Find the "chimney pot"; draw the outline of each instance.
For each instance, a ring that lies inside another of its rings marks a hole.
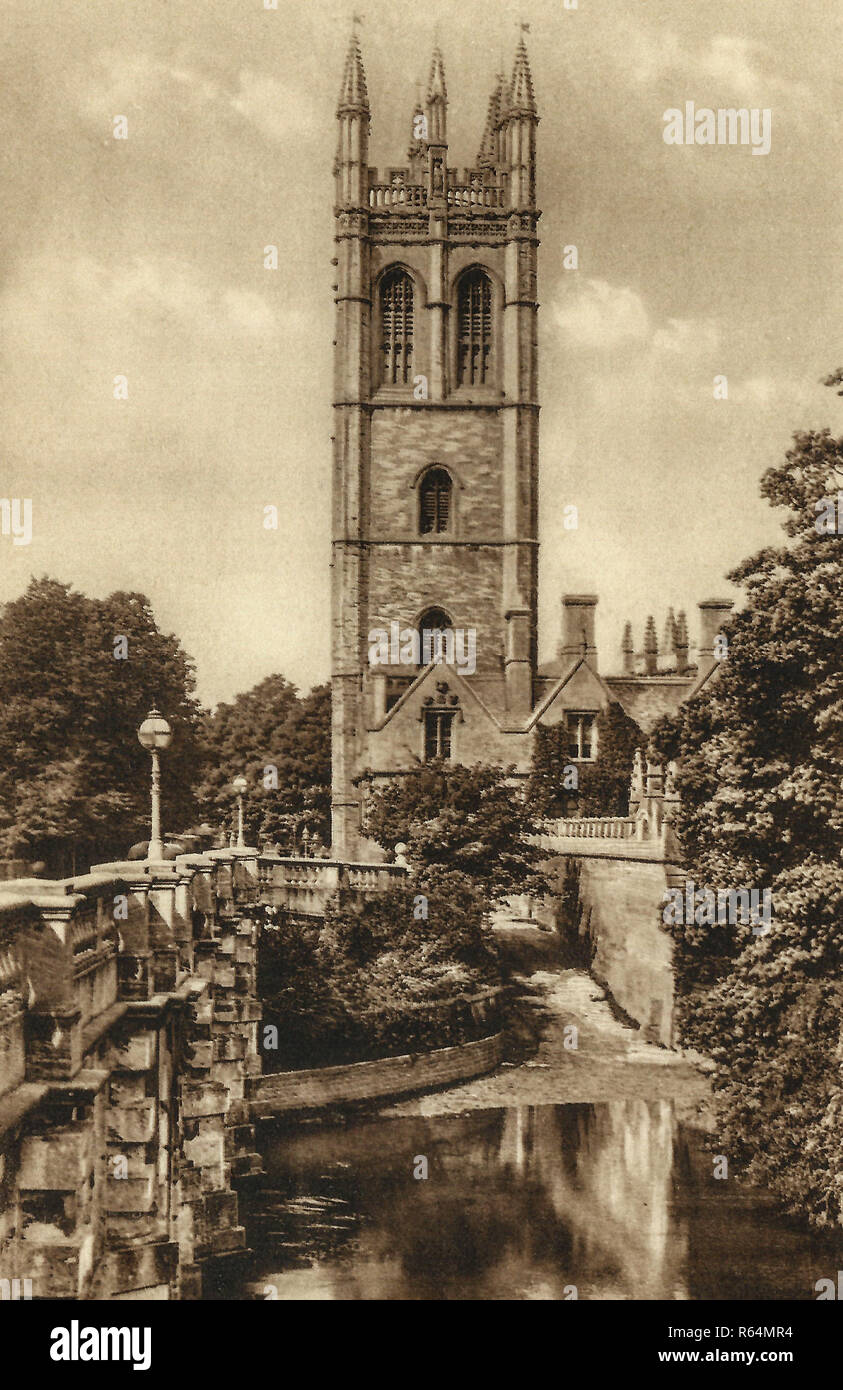
[[[568,661],[585,655],[593,669],[597,670],[597,651],[595,637],[595,611],[598,599],[597,595],[581,594],[569,594],[562,597],[562,628],[561,639],[557,653],[559,657]]]
[[[698,604],[700,619],[700,636],[697,654],[698,681],[706,677],[716,663],[717,659],[714,654],[714,640],[726,622],[733,607],[733,600],[715,599],[703,600]]]

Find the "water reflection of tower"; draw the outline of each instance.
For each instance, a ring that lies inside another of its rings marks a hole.
[[[513,1168],[519,1172],[524,1172],[534,1149],[535,1124],[538,1107],[530,1106],[517,1106],[506,1109],[499,1153],[499,1160],[502,1166]]]
[[[499,1154],[501,1164],[539,1181],[553,1209],[570,1234],[574,1257],[572,1275],[590,1288],[589,1296],[608,1298],[687,1298],[684,1277],[686,1238],[675,1225],[671,1200],[675,1120],[669,1101],[625,1101],[594,1105],[515,1107],[506,1113]]]

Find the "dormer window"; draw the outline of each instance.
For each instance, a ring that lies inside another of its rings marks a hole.
[[[424,737],[423,748],[425,761],[442,760],[451,760],[453,755],[453,742],[454,726],[461,716],[458,696],[450,691],[446,681],[436,683],[436,696],[429,696],[424,701],[421,717]]]
[[[582,761],[591,761],[596,759],[596,715],[592,713],[583,713],[568,711],[566,715],[567,753],[571,759]]]

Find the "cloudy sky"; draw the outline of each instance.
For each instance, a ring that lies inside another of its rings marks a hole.
[[[0,221],[0,438],[4,497],[32,497],[34,533],[29,547],[0,538],[0,602],[21,594],[31,574],[49,573],[95,596],[125,587],[147,592],[162,626],[177,633],[197,663],[200,697],[212,704],[279,670],[304,688],[327,677],[334,115],[352,7],[331,3],[243,0],[4,0],[0,29],[3,217]],[[526,22],[539,111],[541,389],[541,626],[543,653],[553,648],[563,590],[597,591],[602,668],[615,668],[622,622],[631,618],[639,642],[645,618],[728,592],[724,571],[779,531],[757,488],[763,469],[781,458],[794,428],[829,424],[840,433],[842,402],[818,381],[841,362],[841,126],[832,86],[839,79],[840,26],[826,0],[647,0],[583,0],[570,12],[560,0],[522,0],[519,12],[483,1],[367,4],[360,32],[373,115],[372,165],[403,159],[417,79],[426,78],[435,27],[446,61],[452,165],[474,162],[495,69],[512,61],[520,16]],[[663,111],[685,104],[771,109],[772,151],[761,157],[744,148],[665,146]],[[283,248],[278,271],[263,268],[266,244]],[[278,531],[263,529],[263,508],[279,507]],[[563,246],[578,246],[579,269],[563,268]],[[128,400],[114,400],[114,376],[128,377]],[[565,506],[578,506],[579,529],[564,529]],[[729,399],[714,399],[714,376],[726,375]],[[128,140],[112,138],[116,115],[127,117]]]

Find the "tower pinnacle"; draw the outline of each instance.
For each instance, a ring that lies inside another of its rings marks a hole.
[[[489,100],[486,122],[478,154],[477,161],[479,167],[493,167],[498,163],[499,149],[499,140],[498,133],[503,114],[505,79],[503,74],[498,74],[495,85]]]
[[[428,84],[427,99],[428,143],[432,145],[443,145],[447,144],[446,127],[447,93],[442,55],[438,45],[434,50]]]
[[[536,106],[532,78],[526,46],[522,35],[517,48],[509,97],[510,114],[536,116]]]
[[[416,99],[411,120],[411,133],[407,156],[409,162],[413,164],[423,159],[426,149],[427,119],[424,113],[421,91],[422,84],[418,81]]]
[[[359,41],[355,27],[352,31],[345,64],[338,106],[338,114],[347,109],[369,112],[369,107],[365,74]]]
[[[433,53],[430,76],[428,84],[428,102],[438,98],[447,104],[447,91],[444,72],[444,65],[441,51],[437,45]]]

